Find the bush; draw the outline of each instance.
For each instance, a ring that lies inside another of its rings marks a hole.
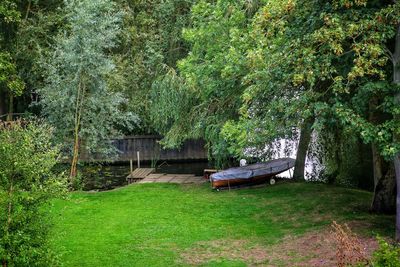
[[[52,266],[57,265],[56,258],[49,248],[48,236],[51,224],[48,210],[48,205],[53,198],[62,195],[65,189],[64,179],[54,174],[52,170],[58,159],[59,150],[51,145],[52,129],[40,122],[17,122],[5,124],[0,121],[0,261],[3,266]]]
[[[388,244],[384,239],[378,237],[379,246],[378,250],[374,252],[372,260],[372,266],[377,267],[399,267],[400,265],[400,248],[397,246]]]

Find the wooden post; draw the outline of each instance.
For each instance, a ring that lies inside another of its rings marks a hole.
[[[137,163],[139,169],[140,167],[140,153],[141,152],[137,151]]]
[[[133,161],[134,160],[130,159],[130,171],[131,175],[133,171]]]
[[[133,179],[132,180],[133,176],[132,178],[133,168],[133,161],[134,160],[130,159],[130,173],[127,177],[128,184],[132,184],[131,183]]]

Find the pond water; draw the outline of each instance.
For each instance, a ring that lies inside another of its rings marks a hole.
[[[125,164],[92,164],[79,167],[82,174],[83,190],[108,190],[125,185],[127,185],[126,176],[129,175],[130,169],[129,163]],[[168,162],[163,162],[156,166],[156,173],[179,174],[194,174],[200,176],[204,175],[202,170],[213,167],[206,161],[201,162],[176,162],[172,163]],[[142,164],[141,167],[146,168],[150,168],[150,165]],[[138,166],[134,166],[135,169]]]

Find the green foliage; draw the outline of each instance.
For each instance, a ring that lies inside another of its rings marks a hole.
[[[370,0],[333,0],[329,1],[307,0],[218,0],[214,1],[198,0],[117,0],[106,5],[103,1],[88,4],[84,1],[19,1],[3,0],[0,4],[0,95],[5,97],[5,93],[24,99],[37,88],[42,97],[43,114],[56,126],[56,138],[67,145],[63,149],[66,155],[71,151],[73,125],[77,106],[83,109],[80,136],[82,147],[90,153],[112,153],[110,146],[101,141],[122,131],[126,133],[159,133],[165,136],[163,144],[168,147],[176,147],[188,138],[205,138],[211,157],[221,162],[232,156],[241,157],[249,151],[258,151],[257,156],[268,157],[270,144],[282,138],[296,140],[304,120],[315,119],[313,128],[324,147],[321,155],[334,174],[343,167],[341,178],[353,177],[337,159],[336,155],[345,155],[359,140],[352,139],[348,148],[337,139],[347,131],[359,136],[366,143],[375,143],[386,158],[391,159],[400,148],[400,144],[393,141],[393,136],[400,127],[399,120],[394,119],[400,112],[392,96],[400,91],[391,81],[393,40],[400,15],[399,2]],[[125,123],[125,111],[133,111],[141,120],[132,131],[132,123]],[[79,80],[86,82],[82,100],[76,97]],[[368,116],[371,111],[380,114],[381,120],[372,122]],[[370,110],[370,100],[378,98],[377,106]],[[87,22],[77,20],[77,16],[86,16]],[[330,146],[328,142],[342,145]],[[124,125],[115,126],[122,121]]]
[[[8,89],[11,94],[15,96],[19,96],[22,95],[25,85],[23,81],[18,77],[16,69],[16,65],[12,62],[12,59],[9,53],[1,53],[0,51],[0,86],[3,85]]]
[[[221,159],[231,156],[241,156],[251,150],[271,154],[265,148],[280,138],[296,140],[304,121],[316,119],[312,128],[317,132],[322,144],[333,138],[328,134],[336,129],[345,130],[359,136],[366,143],[376,143],[383,155],[390,159],[400,148],[399,144],[393,142],[393,135],[399,127],[399,121],[393,119],[399,112],[392,96],[399,91],[389,80],[392,75],[391,56],[390,50],[398,22],[399,3],[392,4],[379,1],[307,1],[303,0],[293,1],[282,0],[274,1],[221,1],[198,1],[191,9],[191,26],[183,29],[183,36],[189,45],[190,53],[177,64],[177,74],[156,80],[153,89],[150,114],[162,114],[159,119],[152,115],[154,128],[166,136],[164,143],[168,146],[176,146],[187,138],[202,137],[207,141],[212,157]],[[337,153],[344,155],[346,149],[341,151],[328,145],[322,149],[327,157]],[[380,113],[382,120],[378,122],[370,121],[369,112]],[[378,97],[378,105],[370,111],[370,100]],[[353,176],[344,171],[344,176]],[[359,142],[355,137],[354,144]]]
[[[187,139],[194,138],[198,138],[198,126],[193,124],[193,118],[197,114],[191,108],[199,103],[198,99],[192,94],[192,91],[181,77],[180,78],[172,68],[167,74],[159,78],[153,83],[151,92],[152,106],[151,104],[150,114],[154,127],[157,131],[164,134],[163,145],[171,148],[180,146]]]
[[[189,138],[203,137],[207,142],[210,149],[210,156],[217,159],[221,162],[230,156],[224,139],[221,135],[223,124],[228,120],[238,118],[238,110],[241,104],[240,96],[243,89],[241,81],[246,69],[245,62],[246,50],[248,46],[246,38],[248,32],[249,12],[247,1],[232,1],[223,0],[214,2],[200,1],[192,7],[191,18],[192,25],[183,30],[183,36],[190,46],[190,53],[184,58],[178,62],[178,73],[182,86],[175,84],[171,88],[169,83],[157,83],[153,89],[153,95],[156,96],[151,108],[155,110],[159,109],[160,113],[167,112],[171,114],[168,122],[171,127],[155,128],[167,137],[163,140],[167,145],[174,146]],[[184,101],[185,105],[170,109],[170,103],[180,103]],[[160,92],[174,92],[168,97]]]
[[[10,0],[3,0],[0,4],[0,21],[4,21],[6,23],[18,22],[20,19],[21,15],[19,11],[18,12],[18,7],[16,1]],[[0,25],[2,24],[1,22]]]
[[[38,1],[36,0],[28,1],[5,0],[0,2],[0,91],[1,105],[0,112],[4,112],[7,104],[9,112],[29,112],[29,106],[31,98],[31,93],[35,93],[35,89],[41,86],[43,78],[43,70],[40,66],[41,57],[46,53],[53,36],[62,28],[56,18],[60,18],[58,9],[62,4],[63,0],[56,0],[52,1],[48,0]]]
[[[319,132],[319,138],[325,138],[323,133],[346,124],[366,142],[375,142],[379,144],[382,154],[391,157],[398,151],[400,145],[393,142],[393,134],[399,127],[399,120],[392,119],[398,112],[392,96],[398,89],[389,82],[392,69],[387,46],[395,35],[400,9],[398,3],[391,5],[374,1],[335,1],[331,2],[311,1],[269,1],[262,6],[254,18],[248,40],[256,45],[246,50],[248,70],[242,82],[245,86],[242,96],[243,104],[240,110],[241,118],[230,122],[225,127],[224,133],[233,151],[239,152],[241,148],[263,147],[277,138],[290,138],[295,137],[303,121],[311,117],[317,118],[313,128]],[[377,109],[385,115],[382,123],[374,124],[368,120],[368,103],[375,96],[381,97]],[[231,129],[236,129],[236,134],[232,135]]]
[[[128,105],[126,109],[138,115],[141,121],[140,126],[134,129],[134,133],[154,133],[157,126],[153,125],[149,114],[152,103],[151,92],[152,83],[160,77],[176,66],[176,61],[187,55],[187,46],[184,42],[181,34],[182,28],[188,26],[189,20],[190,9],[195,0],[172,0],[160,1],[146,0],[142,1],[130,0],[118,0],[118,5],[126,11],[123,20],[122,30],[120,34],[121,43],[115,51],[114,55],[116,66],[115,74],[111,78],[112,85],[117,91],[122,92],[128,101]]]
[[[353,128],[347,126],[339,128],[323,128],[325,129],[330,129],[323,133],[323,138],[318,139],[319,146],[323,148],[317,156],[319,157],[324,169],[319,179],[330,183],[334,183],[349,187],[360,188],[369,190],[373,190],[373,174],[372,163],[370,159],[370,155],[371,147],[364,144]]]
[[[341,121],[357,131],[365,143],[376,143],[380,148],[382,155],[389,159],[393,157],[400,148],[400,144],[393,141],[393,135],[399,128],[400,122],[394,118],[398,113],[398,107],[394,101],[393,95],[399,91],[399,88],[388,82],[384,81],[377,82],[368,82],[359,86],[358,90],[349,103],[342,104],[338,103],[335,107],[336,114]],[[384,120],[380,123],[374,123],[368,120],[368,102],[374,97],[379,97],[380,101],[380,105],[373,112],[379,112],[389,119]]]
[[[400,248],[396,245],[391,245],[381,237],[378,237],[379,246],[378,250],[375,251],[373,255],[372,262],[372,266],[377,267],[395,267],[400,266]]]
[[[24,111],[29,110],[30,98],[31,94],[36,92],[38,88],[43,87],[43,78],[45,74],[43,63],[44,58],[49,57],[49,54],[53,52],[51,48],[54,44],[57,35],[68,27],[65,23],[65,14],[61,11],[63,7],[63,0],[58,0],[50,1],[22,1],[19,6],[19,10],[23,10],[23,17],[15,30],[15,34],[12,42],[11,51],[13,57],[16,64],[16,68],[19,76],[24,82],[26,86],[23,97],[17,98],[22,105],[19,111]],[[31,2],[29,7],[29,2]]]
[[[68,156],[72,150],[74,132],[78,129],[80,139],[85,151],[90,155],[96,153],[109,154],[115,152],[114,147],[110,145],[109,137],[119,135],[118,126],[130,128],[135,118],[131,113],[120,112],[125,100],[121,94],[113,91],[108,84],[109,77],[115,68],[113,61],[108,52],[115,47],[123,13],[118,12],[114,3],[108,0],[94,1],[70,1],[66,2],[65,17],[68,24],[66,32],[58,37],[52,53],[45,65],[46,71],[45,86],[39,90],[42,98],[41,102],[43,113],[56,130],[55,135],[57,141],[63,144],[63,152]]]
[[[51,146],[52,129],[42,122],[32,122],[27,125],[23,123],[15,123],[8,126],[0,125],[0,247],[0,261],[7,266],[53,266],[57,264],[54,254],[49,247],[49,233],[51,222],[48,211],[48,207],[51,200],[62,195],[65,189],[65,184],[63,179],[51,171],[58,160],[59,148]]]
[[[19,23],[21,15],[18,9],[17,3],[13,1],[5,0],[0,3],[0,28],[1,26],[0,35],[0,90],[5,89],[10,94],[14,96],[18,96],[22,95],[25,85],[18,75],[17,68],[15,61],[11,55],[10,51],[12,47],[10,44],[10,40],[8,40],[11,34],[10,33],[15,24]]]

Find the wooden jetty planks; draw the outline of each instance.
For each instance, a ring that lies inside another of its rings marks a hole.
[[[193,174],[150,174],[145,178],[140,180],[139,183],[169,183],[182,184],[186,184],[191,183],[198,184],[206,182],[206,180],[201,176],[196,176]]]
[[[193,183],[197,183],[195,184],[206,182],[202,177],[196,176],[193,174],[175,174],[155,173],[155,168],[137,168],[132,172],[126,178],[129,184],[137,182],[142,183],[175,183],[182,184]]]
[[[155,168],[136,168],[134,171],[129,174],[126,178],[129,184],[138,180],[144,179],[145,178],[155,171]]]

